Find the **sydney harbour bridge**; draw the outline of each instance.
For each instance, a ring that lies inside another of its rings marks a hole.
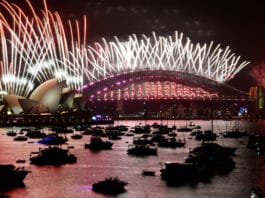
[[[253,107],[253,101],[249,99],[248,94],[223,83],[221,83],[188,73],[168,71],[148,71],[139,71],[132,73],[120,74],[114,77],[105,79],[86,86],[84,92],[89,99],[90,105],[95,111],[108,112],[115,110],[116,114],[120,114],[120,118],[129,118],[146,116],[153,119],[164,118],[183,118],[191,117],[204,118],[209,117],[212,106],[214,102],[215,110],[219,110],[220,117],[230,114],[244,113],[248,109]]]

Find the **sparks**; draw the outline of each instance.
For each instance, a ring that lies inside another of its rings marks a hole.
[[[240,56],[236,56],[229,47],[222,49],[219,45],[215,45],[212,41],[209,45],[192,43],[190,39],[184,37],[183,33],[175,32],[174,36],[159,36],[154,33],[149,37],[145,35],[140,36],[132,35],[126,40],[122,41],[115,36],[114,40],[108,41],[104,38],[99,42],[97,42],[92,45],[87,45],[87,19],[85,15],[81,21],[63,21],[58,12],[51,12],[48,8],[45,0],[43,2],[44,8],[41,12],[37,12],[28,0],[26,1],[31,11],[30,17],[18,6],[4,0],[0,2],[0,6],[6,10],[7,17],[0,13],[0,75],[1,79],[0,84],[0,91],[3,90],[9,93],[27,97],[36,86],[52,78],[56,78],[60,81],[66,80],[67,86],[72,89],[82,92],[84,85],[102,80],[118,74],[148,70],[166,70],[183,72],[199,76],[223,83],[231,79],[243,68],[250,62],[240,60]]]

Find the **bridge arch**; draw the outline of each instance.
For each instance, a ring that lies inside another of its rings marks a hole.
[[[86,95],[90,101],[115,100],[156,100],[171,99],[194,100],[216,99],[233,97],[236,98],[247,98],[247,94],[228,85],[197,75],[179,71],[161,70],[141,70],[141,71],[122,73],[110,76],[95,82],[85,85],[84,90],[84,95]]]

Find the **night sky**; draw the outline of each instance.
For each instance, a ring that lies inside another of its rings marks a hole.
[[[182,32],[194,42],[209,43],[213,40],[216,44],[219,43],[224,47],[229,45],[234,53],[241,56],[243,60],[251,61],[251,64],[241,71],[230,83],[235,86],[241,89],[247,90],[249,86],[258,83],[253,80],[253,76],[259,74],[262,79],[265,75],[260,75],[256,68],[258,68],[262,71],[265,70],[261,66],[265,60],[265,2],[257,0],[253,1],[205,0],[189,0],[180,1],[174,0],[46,0],[50,10],[57,10],[63,18],[81,19],[83,14],[88,16],[88,40],[93,41],[98,40],[102,37],[111,38],[114,36],[118,36],[122,39],[133,33],[139,35],[143,34],[150,35],[153,30],[158,34],[163,35],[171,35],[176,31]],[[34,0],[33,6],[37,7],[41,7],[43,0]],[[13,0],[21,5],[22,0]]]

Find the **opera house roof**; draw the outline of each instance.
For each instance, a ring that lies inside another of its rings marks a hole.
[[[66,82],[64,81],[58,82],[55,78],[44,82],[37,87],[31,94],[29,98],[24,97],[17,95],[12,94],[8,94],[3,96],[5,103],[9,108],[12,114],[16,115],[21,114],[30,114],[51,113],[56,113],[59,107],[61,106],[68,109],[72,109],[75,106],[74,103],[76,96],[75,91],[68,88],[66,88]],[[84,106],[83,104],[78,106]]]

